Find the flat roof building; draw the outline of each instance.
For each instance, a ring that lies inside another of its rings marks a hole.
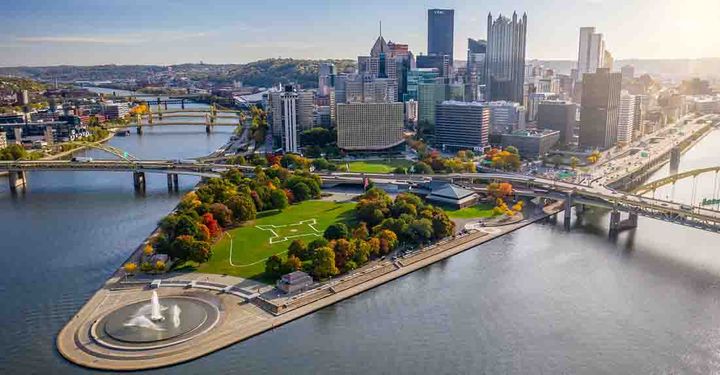
[[[586,73],[583,78],[579,143],[580,147],[606,149],[612,147],[617,143],[617,132],[621,86],[621,73],[611,73],[607,68],[600,68],[594,73]]]
[[[393,103],[346,103],[337,105],[337,118],[338,148],[350,151],[380,151],[390,149],[403,143],[404,107],[403,102]]]
[[[437,105],[436,111],[435,132],[435,141],[436,145],[444,150],[447,149],[455,150],[468,149],[476,151],[482,151],[489,146],[489,128],[491,113],[490,107],[485,103],[473,102],[445,101]]]
[[[521,157],[529,159],[537,159],[547,154],[558,142],[560,138],[560,132],[552,130],[532,131],[525,130],[502,135],[502,147],[505,148],[509,146],[513,146],[517,148]]]
[[[549,101],[543,101],[538,104],[537,127],[541,129],[555,130],[560,132],[560,142],[565,145],[574,143],[574,134],[577,123],[576,117],[578,108],[577,104],[568,101],[553,100]]]

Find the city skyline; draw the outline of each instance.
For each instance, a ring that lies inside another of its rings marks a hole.
[[[208,63],[243,63],[265,58],[282,57],[318,59],[343,58],[352,59],[366,53],[368,43],[378,37],[378,21],[383,21],[383,35],[387,41],[407,43],[416,55],[427,53],[427,8],[455,9],[454,54],[459,58],[466,57],[466,38],[486,39],[486,14],[510,14],[514,11],[528,13],[527,59],[575,60],[580,27],[594,26],[603,33],[609,49],[617,59],[642,58],[699,58],[720,56],[720,46],[707,37],[720,30],[711,15],[720,12],[720,2],[705,0],[690,0],[685,2],[638,0],[623,2],[616,0],[551,1],[540,4],[522,0],[509,1],[502,4],[491,4],[460,0],[415,1],[399,0],[387,3],[377,0],[341,2],[311,1],[289,3],[280,1],[260,4],[223,1],[213,2],[212,7],[194,1],[162,2],[129,2],[112,1],[97,3],[79,0],[60,3],[42,3],[34,1],[4,5],[5,18],[0,28],[0,66],[33,65],[159,64],[164,65],[202,61]],[[347,27],[345,14],[354,14],[352,27]]]

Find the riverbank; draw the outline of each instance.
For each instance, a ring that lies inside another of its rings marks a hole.
[[[562,210],[560,202],[546,207],[542,213],[522,222],[500,227],[483,229],[450,239],[402,258],[377,262],[349,274],[322,284],[293,298],[278,296],[274,297],[271,290],[259,297],[247,296],[241,292],[248,285],[234,285],[239,279],[219,275],[185,274],[176,274],[156,284],[160,298],[196,293],[211,293],[217,299],[221,312],[221,317],[215,328],[195,339],[169,347],[137,352],[118,351],[98,344],[90,335],[92,324],[105,315],[121,306],[148,299],[151,293],[147,283],[139,284],[121,284],[118,272],[103,286],[63,328],[57,338],[57,347],[62,356],[74,363],[90,368],[110,370],[140,370],[167,366],[191,360],[203,356],[282,325],[318,310],[393,280],[541,220]]]

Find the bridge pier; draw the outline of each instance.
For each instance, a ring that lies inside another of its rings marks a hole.
[[[175,174],[169,173],[171,174],[167,174],[167,179],[168,191],[170,192],[179,190],[179,178],[177,174]]]
[[[138,125],[136,128],[136,132],[138,135],[142,135],[143,133],[143,129],[141,125]]]
[[[211,134],[212,130],[212,125],[208,125],[210,124],[206,125],[205,129],[207,134]]]
[[[26,191],[27,185],[27,181],[26,176],[24,171],[9,171],[8,176],[9,186],[11,193],[16,194],[19,187],[23,193]]]
[[[15,139],[15,144],[21,145],[22,143],[22,127],[17,126],[19,127],[13,127],[13,131]]]
[[[181,109],[185,109],[185,99],[181,99]]]
[[[143,172],[133,172],[133,181],[134,187],[136,192],[145,192],[146,188],[146,184],[145,173]]]
[[[568,193],[566,196],[564,204],[564,227],[566,230],[570,230],[571,224],[572,211],[573,201],[572,194]]]
[[[638,219],[638,215],[635,213],[629,213],[628,218],[622,221],[621,212],[617,210],[612,210],[610,217],[610,234],[616,234],[625,230],[637,228]]]
[[[670,173],[675,175],[678,171],[680,162],[681,153],[681,149],[679,147],[675,147],[671,149],[670,158]]]

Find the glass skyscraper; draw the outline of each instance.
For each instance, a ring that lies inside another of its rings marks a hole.
[[[448,55],[451,63],[453,62],[454,10],[450,9],[428,9],[428,55]]]
[[[496,20],[492,20],[492,15],[488,13],[488,32],[487,51],[485,59],[486,99],[490,101],[504,100],[521,103],[523,102],[523,92],[525,61],[526,33],[527,17],[525,13],[520,20],[515,12],[511,19],[500,15]]]

